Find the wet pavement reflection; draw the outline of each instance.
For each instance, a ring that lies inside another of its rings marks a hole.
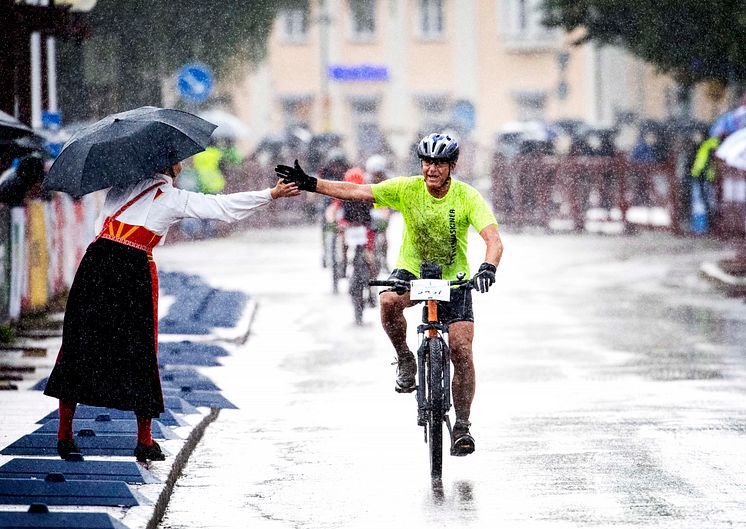
[[[466,459],[445,456],[443,481],[431,482],[422,430],[416,425],[415,398],[393,392],[393,355],[374,310],[366,311],[364,327],[354,326],[351,302],[344,293],[333,296],[327,272],[321,267],[315,227],[246,234],[232,239],[160,249],[161,268],[204,274],[214,286],[244,289],[260,302],[250,336],[219,368],[201,368],[240,409],[223,411],[207,431],[177,483],[161,529],[240,527],[299,528],[400,527],[662,527],[693,528],[746,527],[746,376],[746,303],[725,297],[697,273],[700,261],[718,256],[719,245],[705,240],[676,239],[660,233],[620,237],[504,233],[506,249],[495,292],[475,296],[477,393],[472,412],[477,451]],[[474,239],[472,262],[481,262],[482,246]],[[412,308],[410,322],[412,341],[419,311]]]

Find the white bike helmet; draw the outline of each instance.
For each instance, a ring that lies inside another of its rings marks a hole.
[[[386,168],[386,160],[384,156],[376,154],[369,157],[366,161],[365,168],[366,172],[371,174],[376,173],[380,173],[385,172]]]
[[[455,138],[448,135],[433,133],[426,136],[420,140],[417,149],[417,154],[420,159],[425,159],[441,161],[456,162],[459,155],[459,145]]]

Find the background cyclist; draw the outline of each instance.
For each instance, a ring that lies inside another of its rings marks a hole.
[[[378,207],[371,210],[372,223],[372,227],[375,234],[375,257],[378,269],[382,270],[388,273],[391,271],[388,264],[388,250],[387,231],[391,214],[391,209],[384,207]],[[386,167],[387,163],[385,157],[379,154],[376,154],[369,157],[366,161],[365,167],[366,177],[366,182],[373,184],[381,183],[388,178]]]
[[[333,219],[337,226],[339,234],[344,238],[344,230],[349,226],[364,226],[367,231],[367,243],[364,250],[365,261],[368,265],[371,277],[375,278],[378,274],[378,264],[374,257],[376,239],[372,223],[372,207],[370,203],[355,201],[346,201],[338,199],[333,199],[327,208],[325,215],[326,220]],[[346,171],[343,181],[358,184],[363,184],[365,180],[364,171],[359,167],[355,166]],[[343,247],[343,263],[349,263],[348,246],[346,240]],[[375,306],[375,298],[369,297],[370,306]]]
[[[470,273],[466,257],[468,226],[474,226],[486,244],[485,258],[474,277],[480,292],[486,292],[493,283],[503,248],[496,221],[486,202],[476,189],[452,177],[460,153],[458,142],[450,136],[430,133],[417,144],[417,155],[421,162],[422,175],[395,178],[375,184],[358,184],[317,179],[306,174],[296,161],[294,167],[280,165],[275,169],[279,177],[296,183],[299,189],[347,200],[365,201],[398,210],[402,215],[405,227],[403,240],[392,278],[410,280],[418,276],[421,262],[433,262],[442,266],[444,279],[455,279],[459,271]],[[452,455],[466,455],[474,451],[475,443],[470,431],[470,410],[475,391],[475,374],[472,351],[474,328],[471,294],[469,289],[454,289],[451,301],[443,306],[442,319],[449,324],[449,339],[454,370],[452,389],[456,419],[453,430]],[[382,325],[396,351],[398,364],[395,390],[402,392],[410,392],[415,390],[416,359],[406,344],[406,320],[402,311],[413,304],[408,293],[382,292],[380,297]]]

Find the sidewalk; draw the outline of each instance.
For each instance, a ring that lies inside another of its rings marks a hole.
[[[154,436],[167,454],[165,462],[137,463],[132,455],[134,433],[115,435],[98,433],[92,438],[78,437],[81,445],[94,439],[108,447],[121,439],[128,447],[115,455],[95,455],[81,446],[87,470],[96,461],[102,475],[117,475],[122,468],[138,478],[125,481],[90,481],[101,476],[80,473],[83,464],[60,460],[55,450],[14,448],[25,439],[42,439],[44,446],[56,446],[56,426],[40,433],[42,419],[57,410],[57,401],[44,395],[40,389],[52,368],[61,343],[62,314],[49,314],[43,327],[22,329],[13,344],[0,348],[0,373],[5,391],[0,391],[0,407],[3,411],[0,426],[0,498],[20,504],[0,504],[0,526],[7,527],[9,515],[15,521],[34,519],[34,527],[46,527],[65,513],[73,513],[74,521],[66,520],[64,527],[113,527],[135,529],[155,528],[164,512],[175,482],[208,425],[218,417],[220,408],[233,406],[215,391],[202,390],[190,379],[195,388],[178,386],[183,383],[178,377],[207,364],[205,354],[190,356],[202,349],[223,349],[230,355],[235,344],[245,341],[254,315],[255,303],[251,298],[231,305],[239,308],[232,318],[219,308],[229,303],[210,303],[213,298],[239,294],[209,288],[196,277],[183,274],[163,274],[159,320],[164,323],[160,336],[159,360],[167,409],[160,419],[166,425],[166,418],[173,418],[175,423],[166,427],[166,439],[159,438],[154,420]],[[104,489],[113,483],[134,498],[138,505],[126,506],[126,500],[119,504],[99,505],[87,498],[87,491],[93,486],[105,497]],[[31,503],[45,503],[50,514],[27,514]],[[63,483],[49,482],[49,467],[67,475]],[[74,427],[79,436],[84,419],[83,407],[79,406]],[[180,284],[190,293],[181,299],[162,287],[172,290]],[[113,409],[109,426],[135,423],[133,418],[119,421]],[[162,365],[174,351],[184,357],[173,365]],[[24,496],[27,488],[37,490],[39,500]],[[209,387],[209,377],[200,373],[196,376]],[[22,466],[31,470],[32,477],[16,470]],[[173,334],[169,330],[176,332],[193,330],[194,334]],[[201,300],[195,304],[195,292],[200,292]],[[94,516],[102,519],[95,523],[88,519]],[[100,422],[97,427],[108,426]]]

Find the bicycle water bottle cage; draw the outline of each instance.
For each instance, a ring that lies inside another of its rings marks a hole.
[[[442,267],[436,263],[422,262],[420,269],[420,279],[442,279]]]

